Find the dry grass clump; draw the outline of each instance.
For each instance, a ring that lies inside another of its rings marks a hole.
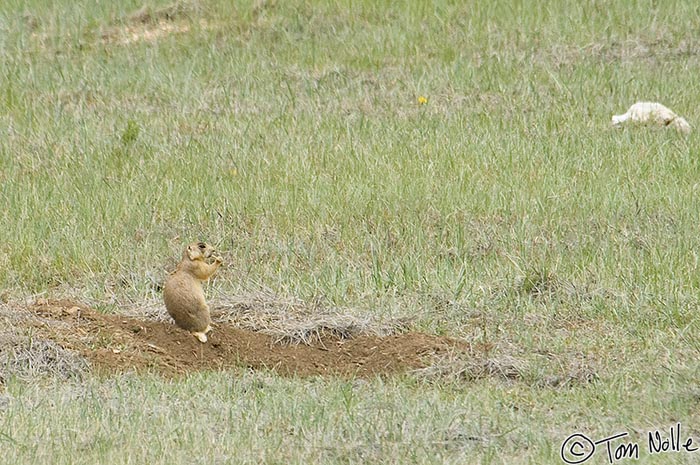
[[[201,13],[202,7],[199,1],[178,1],[159,8],[155,8],[148,4],[144,4],[142,7],[128,15],[127,19],[129,23],[142,23],[140,24],[156,23],[162,21],[172,21],[193,16],[193,15]]]
[[[464,353],[453,352],[437,358],[431,365],[414,371],[413,374],[420,379],[430,381],[470,382],[487,378],[494,378],[504,382],[521,382],[534,387],[559,388],[592,383],[599,378],[593,362],[580,353],[518,353],[516,347],[506,344],[502,347],[494,347],[487,351]]]
[[[199,1],[179,1],[156,9],[147,3],[121,20],[120,24],[106,28],[102,32],[102,39],[107,43],[115,43],[121,45],[128,45],[140,42],[154,42],[168,35],[186,33],[192,30],[192,21],[197,19],[201,28],[210,27],[201,15],[205,12]]]
[[[355,315],[348,309],[327,308],[315,303],[308,303],[296,298],[280,298],[269,293],[258,293],[253,295],[230,297],[216,301],[212,305],[213,318],[235,324],[244,329],[261,332],[270,335],[280,342],[309,344],[329,335],[345,339],[360,335],[386,336],[407,330],[410,323],[405,319],[395,319],[387,321],[380,321],[368,315]]]
[[[318,303],[310,303],[297,298],[277,296],[268,290],[256,293],[237,296],[228,296],[211,299],[209,303],[213,322],[218,323],[229,323],[241,329],[259,332],[272,336],[277,342],[310,344],[319,340],[324,336],[333,336],[343,339],[347,339],[361,335],[386,336],[406,331],[410,326],[410,321],[406,318],[381,319],[365,314],[358,314],[350,309],[328,308]],[[143,317],[157,321],[172,322],[165,310],[162,300],[154,300],[150,302],[140,302],[124,309],[126,316]]]
[[[84,358],[73,352],[64,349],[53,341],[37,338],[30,329],[35,324],[41,324],[40,319],[26,311],[21,305],[4,304],[0,306],[0,370],[0,384],[10,377],[15,377],[26,381],[33,380],[41,376],[47,376],[65,379],[80,378],[89,368],[88,363]]]
[[[635,36],[624,40],[598,41],[590,42],[584,45],[576,44],[553,44],[550,48],[535,51],[534,61],[552,63],[556,66],[572,65],[587,60],[598,61],[604,63],[638,62],[647,63],[666,62],[694,58],[700,55],[700,42],[694,37],[685,37],[677,41],[659,36],[653,36],[647,37]]]
[[[74,352],[65,350],[53,341],[13,335],[0,334],[0,383],[9,377],[15,377],[23,380],[30,381],[42,376],[48,376],[63,379],[69,379],[80,378],[89,368],[88,362],[82,357]]]
[[[476,354],[463,354],[451,353],[436,359],[434,363],[429,366],[414,371],[413,374],[420,379],[428,381],[444,380],[453,381],[473,381],[492,377],[506,381],[521,380],[525,365],[523,360],[509,355],[498,355],[485,353],[480,355]]]

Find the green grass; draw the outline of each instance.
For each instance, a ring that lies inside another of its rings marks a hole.
[[[3,299],[21,299],[38,293],[78,295],[93,306],[116,312],[122,303],[160,298],[152,285],[170,267],[187,241],[203,239],[218,245],[229,263],[208,290],[214,295],[240,295],[262,289],[378,316],[411,316],[422,330],[495,344],[495,359],[506,355],[520,360],[520,379],[508,382],[496,376],[477,381],[376,380],[354,387],[341,380],[281,380],[262,374],[216,374],[170,383],[154,379],[87,380],[85,384],[11,385],[1,419],[0,450],[15,463],[280,463],[557,463],[560,441],[578,429],[599,437],[626,430],[644,431],[681,422],[700,437],[697,411],[698,339],[700,163],[697,135],[684,138],[664,131],[610,130],[610,118],[638,100],[659,100],[699,126],[700,10],[692,1],[376,2],[233,2],[213,0],[186,4],[187,15],[175,19],[190,30],[124,45],[112,37],[121,27],[154,28],[129,22],[128,15],[143,5],[138,2],[11,2],[0,5],[0,287]],[[693,462],[693,455],[643,456],[641,463]],[[592,384],[578,381],[580,364],[597,379]],[[574,382],[556,387],[546,380],[573,374]]]

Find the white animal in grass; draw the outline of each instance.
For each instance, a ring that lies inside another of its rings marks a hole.
[[[619,127],[629,121],[639,124],[648,125],[653,125],[661,127],[671,127],[684,134],[689,134],[691,131],[691,127],[687,121],[662,104],[654,102],[637,102],[631,106],[625,114],[612,116],[612,123],[614,127]]]

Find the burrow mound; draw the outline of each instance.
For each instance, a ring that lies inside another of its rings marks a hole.
[[[67,301],[42,301],[28,308],[35,318],[29,320],[36,336],[52,341],[65,349],[78,353],[87,359],[96,372],[106,374],[129,372],[156,372],[166,376],[175,376],[202,370],[222,370],[235,367],[248,367],[252,369],[270,369],[281,375],[296,376],[328,375],[365,377],[399,373],[428,366],[435,357],[457,352],[468,352],[467,345],[457,340],[414,332],[409,332],[382,337],[367,335],[344,338],[334,334],[324,334],[307,344],[280,343],[267,334],[237,328],[227,323],[214,324],[207,344],[202,344],[187,332],[167,322],[152,321],[111,314],[103,314],[78,303]]]

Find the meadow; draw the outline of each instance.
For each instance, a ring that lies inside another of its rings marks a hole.
[[[578,431],[594,441],[623,432],[640,445],[639,458],[618,463],[696,463],[699,452],[649,453],[646,434],[682,423],[683,435],[700,439],[699,237],[700,167],[698,136],[644,128],[611,129],[609,119],[639,100],[661,101],[697,127],[700,121],[700,7],[690,0],[419,1],[321,0],[312,2],[227,0],[124,2],[9,0],[0,3],[0,300],[8,310],[40,298],[72,298],[108,314],[160,306],[159,284],[188,241],[206,240],[221,249],[227,265],[205,289],[213,301],[260,296],[306,303],[309,308],[366,318],[380,325],[400,319],[421,332],[465,340],[485,348],[478,361],[446,356],[423,370],[367,379],[281,377],[271,371],[240,369],[165,379],[155,374],[29,378],[6,371],[0,391],[0,457],[13,464],[384,463],[388,464],[559,463],[562,441]],[[0,338],[26,333],[5,318]],[[609,463],[603,444],[587,463]]]

